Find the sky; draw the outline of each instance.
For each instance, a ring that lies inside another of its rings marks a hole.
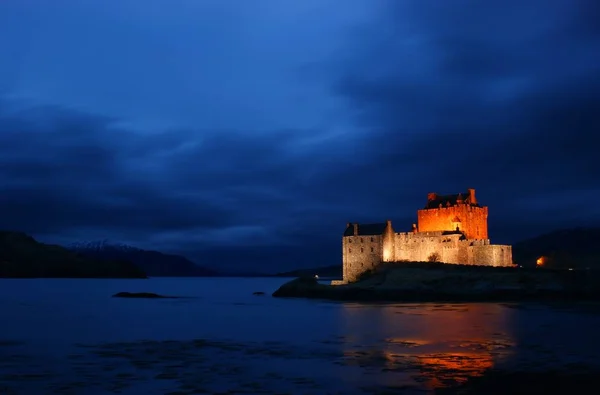
[[[200,264],[226,270],[275,272],[302,267],[341,264],[341,236],[347,222],[381,222],[391,219],[397,232],[409,229],[416,220],[416,210],[424,206],[428,192],[454,193],[475,187],[479,202],[489,207],[489,230],[492,243],[509,243],[565,227],[600,225],[600,160],[600,1],[588,0],[274,0],[2,0],[0,10],[0,228],[27,232],[41,241],[63,244],[103,239],[166,252],[180,253]]]

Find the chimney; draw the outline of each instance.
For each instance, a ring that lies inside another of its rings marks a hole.
[[[469,195],[469,199],[471,204],[477,204],[477,202],[475,194],[475,189],[471,188],[468,189]]]
[[[358,223],[354,223],[353,225],[354,229],[354,236],[357,236],[358,234]]]
[[[428,193],[428,194],[427,198],[429,202],[430,201],[436,200],[437,196],[437,194],[435,193]]]

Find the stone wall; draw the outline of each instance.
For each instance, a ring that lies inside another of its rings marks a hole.
[[[476,245],[469,247],[472,252],[472,262],[477,265],[496,266],[513,266],[512,253],[512,246],[508,245]]]
[[[444,257],[445,247],[455,246],[452,242],[454,239],[458,239],[459,235],[451,235],[447,237],[442,236],[442,232],[420,232],[416,233],[398,233],[395,235],[394,248],[394,261],[427,261],[432,254],[439,254],[440,259]]]
[[[512,250],[511,246],[499,245],[494,245],[490,244],[490,240],[460,240],[461,235],[457,234],[444,235],[443,232],[421,232],[417,233],[397,233],[394,244],[394,261],[428,261],[431,254],[438,254],[440,262],[451,263],[496,266],[512,266]]]
[[[395,239],[395,233],[390,220],[386,221],[386,227],[382,236],[382,262],[393,262],[395,259],[395,253],[394,249]]]
[[[343,277],[344,281],[354,281],[363,273],[368,270],[372,269],[380,264],[383,259],[382,255],[383,245],[383,236],[378,236],[349,236],[343,237]]]
[[[394,233],[392,239],[387,238],[385,233],[380,236],[351,236],[343,237],[343,281],[336,284],[356,281],[361,274],[378,266],[383,262],[419,261],[426,262],[432,254],[438,254],[440,262],[452,264],[463,264],[493,266],[512,266],[512,247],[507,245],[492,245],[489,240],[460,240],[461,234],[453,234],[445,235],[441,232]],[[384,258],[384,252],[388,247],[393,252],[388,259]]]
[[[429,232],[455,230],[457,226],[463,231],[468,239],[488,239],[488,230],[487,226],[488,208],[472,206],[467,204],[462,204],[456,206],[418,210],[418,232]],[[456,219],[460,220],[457,223]]]

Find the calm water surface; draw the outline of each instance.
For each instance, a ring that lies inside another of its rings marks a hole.
[[[147,280],[81,280],[71,279],[0,280],[0,394],[73,394],[304,393],[384,393],[388,391],[427,393],[441,387],[453,385],[490,368],[511,369],[549,369],[597,365],[597,332],[600,322],[595,306],[558,306],[479,304],[361,304],[273,298],[268,296],[288,278],[154,278]],[[119,291],[148,292],[187,297],[180,299],[145,300],[110,298]],[[253,296],[254,291],[263,291],[267,296]]]

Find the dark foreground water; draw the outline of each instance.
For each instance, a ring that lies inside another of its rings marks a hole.
[[[200,393],[225,394],[251,393],[332,394],[429,393],[458,385],[491,369],[511,372],[600,372],[598,333],[600,315],[594,305],[558,306],[484,304],[403,304],[375,305],[271,298],[269,294],[288,279],[184,278],[156,278],[148,280],[0,280],[0,394],[192,394]],[[118,291],[140,292],[144,291],[190,298],[153,300],[110,298]],[[253,291],[264,291],[267,296],[253,296]]]

